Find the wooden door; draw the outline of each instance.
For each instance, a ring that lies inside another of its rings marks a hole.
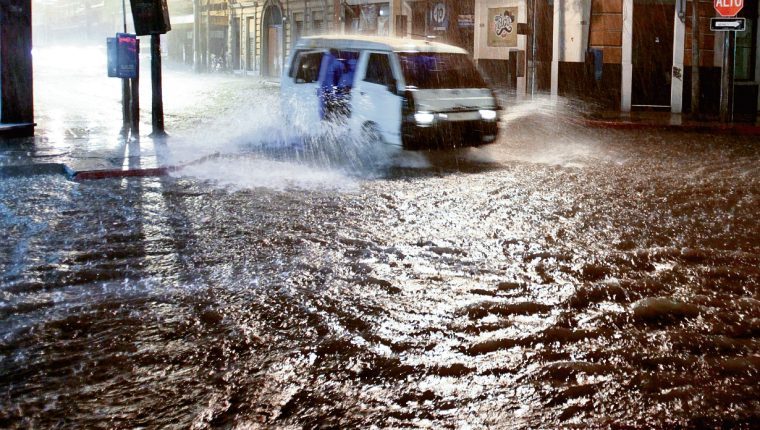
[[[632,83],[632,105],[642,107],[669,107],[673,53],[675,0],[634,0],[633,16]]]
[[[276,77],[280,75],[281,69],[282,54],[281,45],[281,26],[270,26],[268,29],[268,51],[267,49],[268,57],[268,75],[272,77]]]

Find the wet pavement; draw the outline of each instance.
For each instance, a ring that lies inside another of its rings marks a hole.
[[[500,141],[482,149],[417,154],[369,147],[331,129],[300,140],[296,129],[278,121],[276,91],[259,81],[216,76],[183,92],[186,110],[171,108],[167,128],[172,137],[159,152],[143,140],[126,162],[185,165],[170,176],[75,182],[62,175],[22,175],[0,179],[0,227],[7,237],[0,245],[0,426],[14,428],[156,428],[313,428],[756,428],[760,422],[760,220],[760,149],[756,137],[665,131],[587,129],[573,122],[579,107],[567,102],[539,101],[507,104]],[[80,136],[38,121],[48,139],[40,151],[5,148],[0,159],[7,164],[64,158],[100,141],[107,152],[118,145],[118,121],[94,120]],[[73,113],[60,124],[83,123],[91,116]],[[183,72],[170,72],[164,82],[183,78]],[[226,95],[210,100],[203,89],[220,93]],[[95,165],[110,157],[95,155]]]

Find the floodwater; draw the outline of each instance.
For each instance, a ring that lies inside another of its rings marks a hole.
[[[194,128],[186,118],[170,157],[189,166],[170,177],[73,182],[61,175],[0,179],[0,311],[0,428],[315,428],[758,428],[760,417],[760,149],[755,138],[679,133],[609,132],[571,126],[573,108],[545,102],[514,103],[506,110],[500,141],[482,149],[437,153],[365,152],[360,143],[318,136],[294,147],[288,126],[267,115],[276,96],[262,91],[263,103]],[[270,140],[288,149],[273,152]]]

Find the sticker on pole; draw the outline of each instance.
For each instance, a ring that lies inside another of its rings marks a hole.
[[[714,7],[718,14],[724,17],[733,17],[741,11],[744,5],[744,0],[714,0]]]

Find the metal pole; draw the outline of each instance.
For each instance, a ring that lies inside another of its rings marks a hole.
[[[122,107],[123,121],[122,134],[126,135],[129,129],[130,125],[130,83],[128,78],[122,78]],[[123,22],[123,30],[125,34],[127,30],[126,9],[125,2],[127,0],[122,0]]]
[[[167,137],[164,128],[164,121],[162,95],[161,57],[160,38],[160,34],[151,34],[151,66],[152,88],[152,119],[153,131],[150,137],[159,138]]]
[[[724,31],[723,59],[721,79],[720,108],[720,118],[721,122],[731,122],[733,119],[733,89],[735,32],[733,31]]]

